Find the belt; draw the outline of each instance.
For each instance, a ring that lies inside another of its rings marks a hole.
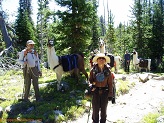
[[[27,68],[35,68],[37,66],[33,67],[27,67]],[[25,65],[23,68],[26,68],[26,67]]]
[[[102,93],[103,93],[108,91],[108,88],[106,87],[96,87],[96,89],[100,96]]]
[[[108,87],[96,87],[96,89],[101,90],[108,90]]]

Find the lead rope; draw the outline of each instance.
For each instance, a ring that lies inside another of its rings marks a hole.
[[[30,70],[33,75],[33,76],[38,77],[39,77],[39,75],[35,75],[32,69],[31,70],[31,66],[30,68],[28,62],[27,65],[27,71],[29,71]],[[27,55],[26,57],[26,62],[27,60]],[[33,53],[32,56],[34,59]],[[37,60],[37,62],[38,62],[38,61]]]
[[[33,76],[38,77],[39,77],[39,75],[35,75],[32,69],[29,67],[30,70],[33,75]]]

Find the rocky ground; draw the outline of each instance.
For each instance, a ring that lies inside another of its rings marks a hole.
[[[157,80],[152,78],[146,82],[144,83],[140,82],[137,74],[132,74],[130,75],[124,75],[124,77],[125,77],[131,81],[135,81],[136,86],[132,88],[129,93],[121,96],[117,97],[116,102],[116,104],[113,104],[109,103],[107,111],[107,123],[116,123],[119,121],[121,121],[125,123],[142,123],[142,121],[141,121],[144,115],[146,115],[149,113],[151,113],[158,112],[162,104],[164,107],[164,80]],[[82,117],[75,121],[69,123],[92,123],[92,119],[91,118],[92,110],[88,119],[88,114],[84,114],[83,117]],[[116,78],[122,77],[123,75],[116,75]]]

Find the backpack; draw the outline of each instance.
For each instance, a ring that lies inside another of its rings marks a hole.
[[[114,67],[114,56],[111,54],[107,54],[107,55],[110,59],[110,64],[109,62],[110,67]]]

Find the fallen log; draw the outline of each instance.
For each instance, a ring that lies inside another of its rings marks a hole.
[[[161,76],[157,77],[153,77],[153,79],[158,80],[164,80],[164,76]]]
[[[144,83],[148,81],[149,79],[149,75],[147,74],[139,74],[138,76],[140,81]]]
[[[152,76],[152,78],[155,77],[161,77],[159,75],[151,73],[148,73],[149,76]]]

